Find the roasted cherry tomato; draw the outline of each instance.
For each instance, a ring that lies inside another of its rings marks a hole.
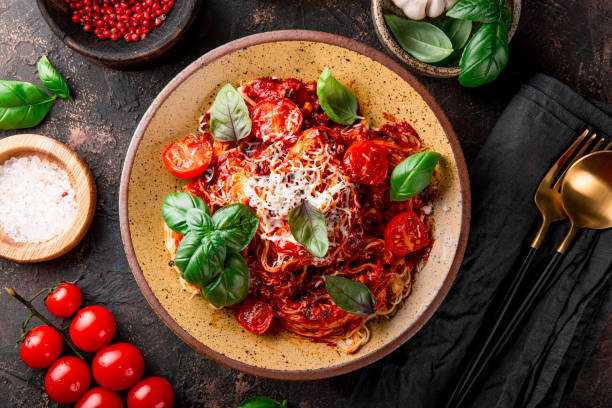
[[[67,356],[59,359],[50,367],[45,376],[45,389],[48,395],[52,400],[62,404],[72,404],[79,400],[87,391],[91,382],[91,374],[88,365],[79,358],[71,356]]]
[[[236,316],[239,323],[249,331],[256,334],[263,334],[270,326],[273,319],[273,308],[265,302],[253,300],[245,300],[242,304]]]
[[[36,327],[29,332],[21,345],[20,351],[21,357],[25,364],[32,368],[39,369],[45,368],[51,365],[60,356],[63,346],[63,340],[61,335],[52,327],[43,325]]]
[[[98,384],[105,388],[115,391],[128,389],[139,381],[144,371],[145,362],[142,354],[137,347],[129,343],[116,343],[108,346],[99,351],[95,356],[92,363],[92,369],[94,378]]]
[[[344,156],[343,162],[349,176],[354,180],[360,183],[371,185],[375,185],[383,182],[387,175],[389,165],[386,150],[382,147],[377,145],[369,140],[361,140],[350,145]]]
[[[179,142],[176,142],[167,147],[163,154],[163,160],[165,165],[174,176],[184,179],[191,179],[200,175],[207,169],[211,162],[213,154],[213,149],[211,144],[206,138],[196,138],[189,136]]]
[[[299,108],[290,99],[279,97],[272,97],[259,102],[252,111],[253,131],[256,137],[266,142],[288,141],[289,142],[294,140],[295,136],[301,128],[303,117]]]
[[[114,336],[116,331],[116,322],[111,312],[101,306],[95,305],[86,307],[80,310],[72,321],[69,332],[72,340],[77,347],[85,351],[90,352],[97,351],[109,344]]]
[[[71,317],[79,308],[82,301],[82,294],[80,288],[72,283],[63,282],[46,298],[46,306],[50,313],[57,317]]]
[[[95,387],[87,392],[78,402],[75,406],[75,408],[123,408],[123,403],[121,397],[115,392],[107,390],[101,387]]]
[[[407,254],[418,250],[426,246],[429,242],[429,237],[427,229],[422,220],[412,211],[406,211],[395,216],[388,224],[385,230],[385,243],[387,248],[394,254],[399,256],[403,256]]]
[[[127,404],[128,408],[171,408],[174,403],[175,397],[173,389],[170,383],[162,377],[148,377],[139,382],[130,389],[127,396]]]

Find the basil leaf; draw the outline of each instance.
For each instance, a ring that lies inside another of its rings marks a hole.
[[[434,170],[441,157],[439,153],[429,151],[414,154],[405,159],[395,167],[391,175],[390,182],[390,197],[392,201],[401,201],[406,200],[416,195],[429,185]]]
[[[440,28],[445,32],[449,38],[452,44],[454,50],[458,50],[462,48],[467,42],[469,38],[472,28],[472,21],[468,20],[450,19]]]
[[[173,192],[166,196],[162,205],[162,215],[169,228],[185,236],[189,230],[189,227],[186,221],[186,217],[188,210],[196,208],[201,210],[209,216],[210,212],[205,202],[200,198],[190,193],[178,192]]]
[[[349,313],[361,316],[368,316],[375,312],[376,298],[372,293],[367,286],[357,281],[347,278],[339,276],[325,275],[325,281],[326,289],[336,306]]]
[[[337,123],[345,125],[350,125],[362,116],[357,115],[358,106],[358,102],[355,96],[343,85],[332,76],[329,68],[325,67],[318,80],[317,85],[317,94],[321,107],[331,120]]]
[[[325,217],[318,209],[304,199],[301,204],[291,210],[288,217],[288,223],[291,232],[296,241],[303,245],[310,253],[318,257],[324,257],[328,250],[329,245],[328,234]]]
[[[230,84],[226,84],[218,93],[211,108],[210,115],[210,127],[213,137],[217,140],[224,142],[237,141],[246,137],[250,134],[252,123],[247,106],[239,92]]]
[[[212,230],[213,230],[213,223],[211,218],[208,213],[198,208],[190,208],[187,212],[185,217],[185,221],[188,227],[189,231],[193,231],[199,234],[203,234]]]
[[[512,24],[512,17],[509,10],[508,9],[504,7],[501,12],[499,20],[500,25],[506,29],[507,30],[509,30]]]
[[[219,231],[226,241],[228,248],[238,252],[244,250],[249,244],[257,231],[259,224],[259,218],[251,208],[243,204],[237,203],[225,206],[215,212],[212,218],[214,228]]]
[[[44,54],[38,62],[37,67],[40,79],[44,86],[51,92],[57,96],[64,99],[73,100],[70,90],[66,81],[52,65]]]
[[[250,272],[247,264],[244,258],[239,253],[230,253],[225,261],[223,271],[211,282],[201,289],[201,296],[212,304],[217,307],[230,306],[240,302],[246,297],[249,288],[250,278]]]
[[[388,27],[399,44],[405,51],[420,61],[427,63],[433,63],[441,61],[450,55],[453,51],[452,43],[445,33],[439,28],[430,23],[408,20],[392,14],[385,14],[384,17]]]
[[[33,127],[39,124],[47,114],[57,96],[49,96],[45,91],[30,83],[24,82],[0,80],[0,129],[5,130],[19,129]]]
[[[466,47],[460,60],[461,73],[458,79],[461,85],[468,87],[476,87],[492,81],[497,78],[508,62],[509,55],[508,40],[508,27],[504,24],[493,23],[491,24],[483,24],[474,35]]]
[[[222,271],[227,252],[225,240],[215,231],[206,234],[202,234],[195,231],[189,231],[179,244],[174,262],[181,272],[183,278],[192,284],[201,288],[208,284],[220,275]]]
[[[496,22],[499,18],[501,9],[499,0],[459,0],[446,12],[446,16],[458,19],[477,21],[485,23],[489,23]]]
[[[281,403],[278,402],[270,398],[266,397],[254,397],[245,400],[239,405],[235,408],[287,408],[287,401],[285,400]]]

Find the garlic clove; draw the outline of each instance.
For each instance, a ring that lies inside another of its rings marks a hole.
[[[400,8],[409,19],[416,20],[420,20],[425,18],[426,14],[426,9],[428,0],[393,0],[396,6]]]
[[[436,17],[440,16],[445,10],[446,8],[446,0],[429,0],[426,9],[427,16],[432,17]]]

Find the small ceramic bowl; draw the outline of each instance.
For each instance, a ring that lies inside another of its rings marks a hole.
[[[388,56],[356,41],[335,35],[312,31],[292,30],[262,33],[236,40],[209,52],[180,72],[159,94],[142,118],[134,134],[124,162],[119,198],[121,233],[127,258],[135,278],[146,299],[165,323],[189,345],[214,360],[250,374],[286,380],[309,380],[340,375],[367,365],[388,354],[413,336],[432,315],[448,292],[459,267],[467,240],[470,206],[469,178],[460,145],[448,120],[433,98],[415,78]],[[199,118],[210,106],[220,88],[226,83],[239,84],[255,78],[269,76],[315,80],[327,65],[342,83],[350,84],[364,114],[376,128],[386,123],[390,113],[399,120],[408,120],[430,148],[442,154],[440,194],[433,204],[435,230],[432,251],[424,268],[417,273],[410,295],[393,318],[372,321],[370,341],[354,354],[339,353],[329,345],[309,341],[284,331],[262,335],[251,334],[237,322],[232,309],[215,310],[200,296],[191,297],[180,285],[175,271],[168,265],[169,255],[163,243],[164,231],[160,207],[166,194],[184,189],[186,182],[171,176],[161,160],[162,153],[169,144],[192,133],[197,126]]]
[[[406,18],[401,9],[396,6],[392,0],[371,0],[371,13],[374,26],[377,35],[380,41],[387,50],[404,63],[411,69],[421,74],[432,77],[445,78],[449,78],[459,76],[460,72],[460,67],[456,66],[450,67],[439,67],[422,62],[413,57],[401,48],[390,31],[384,19],[384,14],[394,14]],[[512,24],[508,33],[509,41],[513,38],[519,21],[521,9],[521,0],[511,0]]]
[[[67,46],[81,54],[94,63],[113,68],[128,68],[147,67],[158,61],[172,49],[193,23],[201,7],[203,0],[184,0],[176,1],[163,23],[148,34],[145,40],[127,43],[122,39],[115,42],[109,39],[101,40],[91,32],[84,32],[81,25],[75,23],[71,21],[72,12],[63,0],[35,0],[44,19],[53,31]]]
[[[4,138],[0,142],[0,165],[12,157],[35,156],[55,164],[67,173],[71,184],[75,192],[75,199],[77,203],[77,211],[72,224],[62,233],[42,243],[30,243],[14,242],[0,227],[0,257],[22,263],[40,262],[54,259],[66,253],[76,246],[84,236],[92,222],[96,204],[96,187],[92,176],[87,166],[74,151],[58,141],[44,136],[32,134],[22,134]]]

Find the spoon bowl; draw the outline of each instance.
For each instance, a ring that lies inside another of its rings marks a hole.
[[[597,229],[603,229],[612,228],[612,151],[599,151],[585,156],[570,167],[565,176],[561,190],[563,206],[571,223],[570,231],[559,248],[559,252],[564,253],[577,231],[582,228]]]

